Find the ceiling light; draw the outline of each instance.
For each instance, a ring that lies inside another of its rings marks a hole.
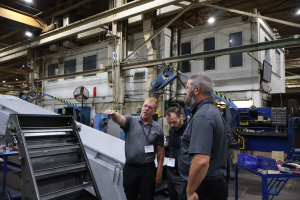
[[[31,37],[32,35],[32,33],[27,31],[25,34],[27,35],[25,36]]]
[[[210,23],[211,23],[215,22],[215,18],[211,17],[210,17],[208,21]]]
[[[22,67],[25,67],[25,65],[22,65]]]
[[[18,79],[15,80],[18,81]]]
[[[297,13],[295,14],[300,14],[300,8]]]
[[[5,83],[5,81],[2,82]]]
[[[27,2],[32,2],[32,0],[24,0]]]

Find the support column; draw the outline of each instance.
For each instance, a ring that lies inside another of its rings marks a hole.
[[[115,110],[119,112],[120,114],[124,114],[126,112],[123,108],[124,104],[125,84],[125,71],[121,71],[120,66],[120,62],[126,54],[125,55],[126,49],[126,43],[123,42],[127,40],[126,36],[127,32],[128,31],[125,31],[127,28],[126,22],[122,21],[118,22],[112,23],[112,34],[114,38],[111,42],[109,42],[108,54],[109,58],[109,64],[111,64],[113,70],[112,74],[113,80],[113,86],[112,84],[113,94],[114,106]],[[111,0],[110,2],[110,6],[117,7],[122,5],[124,1],[120,0]]]
[[[145,41],[149,39],[153,34],[154,26],[154,10],[153,12],[145,13],[143,17],[143,30]],[[149,96],[149,92],[151,89],[151,83],[157,76],[157,66],[153,66],[148,68],[148,74],[144,92],[144,99],[145,99]],[[148,52],[148,60],[155,60],[157,57],[157,52],[154,46],[154,41],[152,40],[153,41],[149,42],[146,44]]]
[[[175,27],[173,27],[172,30],[172,49],[171,56],[173,57],[177,57],[178,55],[178,29]],[[178,94],[176,94],[177,90],[178,81],[176,78],[171,84],[171,88],[170,86],[171,92],[170,91],[171,97],[171,101],[177,101],[177,97],[172,98],[172,97]],[[178,62],[174,62],[176,63],[172,63],[172,67],[178,69]],[[179,74],[176,75],[180,76]]]
[[[38,56],[38,52],[35,51],[35,49],[31,49],[27,51],[27,58],[29,63],[31,61],[32,64],[28,74],[28,79],[26,76],[27,82],[28,87],[37,87],[34,84],[34,79],[38,79],[39,77],[39,62],[38,60],[34,60],[34,58]],[[36,101],[32,102],[35,104],[36,104]]]

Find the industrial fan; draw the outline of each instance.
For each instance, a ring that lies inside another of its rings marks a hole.
[[[83,86],[80,86],[78,87],[74,90],[73,95],[74,97],[77,101],[82,103],[82,108],[83,106],[83,102],[85,102],[89,97],[89,93],[88,89]]]

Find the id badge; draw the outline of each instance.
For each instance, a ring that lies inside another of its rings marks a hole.
[[[150,153],[154,152],[154,146],[152,145],[148,145],[146,146],[145,147],[145,153]]]
[[[168,158],[167,166],[171,167],[175,167],[175,159],[173,158]]]

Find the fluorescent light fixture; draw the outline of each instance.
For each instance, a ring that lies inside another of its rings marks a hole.
[[[15,80],[18,81],[18,79]]]
[[[32,33],[27,31],[25,34],[26,36],[31,37],[32,35]]]
[[[215,22],[215,18],[211,17],[208,19],[209,24],[210,23],[211,23]]]
[[[32,0],[25,0],[26,2],[30,2],[31,4]]]
[[[253,103],[252,99],[248,99],[250,100],[233,100],[233,103],[239,108],[250,108],[253,104]]]

